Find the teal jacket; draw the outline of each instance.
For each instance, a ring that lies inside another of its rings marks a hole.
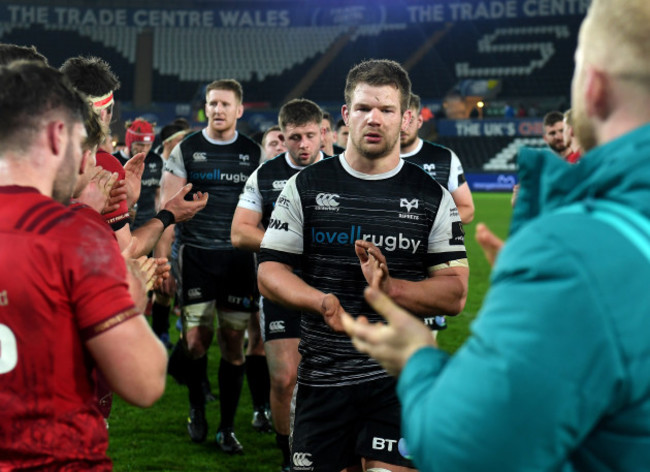
[[[611,226],[586,214],[560,214],[553,211],[575,202],[605,199],[631,207],[650,219],[650,124],[589,152],[578,164],[570,165],[546,151],[526,150],[519,155],[521,192],[514,211],[510,237],[499,256],[491,277],[491,287],[466,343],[451,357],[438,349],[422,348],[411,357],[398,380],[398,392],[403,408],[402,430],[410,454],[421,471],[465,472],[470,471],[631,471],[650,471],[650,263],[630,241]]]

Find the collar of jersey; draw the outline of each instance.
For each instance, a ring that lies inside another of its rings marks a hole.
[[[288,165],[292,168],[297,170],[301,170],[305,168],[306,167],[297,165],[292,161],[288,151],[286,151],[284,155],[285,160]],[[322,151],[320,151],[319,156],[314,162],[314,163],[318,162],[323,159],[324,159],[324,155]]]
[[[231,140],[225,141],[215,140],[211,138],[207,135],[207,128],[203,128],[202,133],[203,137],[210,143],[216,145],[228,145],[233,143],[237,140],[238,136],[238,131],[235,131],[235,135],[234,136]]]
[[[401,154],[400,155],[401,158],[404,158],[413,156],[420,152],[423,146],[423,140],[420,138],[418,138],[419,142],[418,145],[415,150],[412,151],[407,153]]]
[[[344,170],[352,176],[360,179],[367,180],[382,180],[390,178],[398,174],[404,165],[404,161],[400,159],[398,165],[394,168],[387,172],[379,174],[368,174],[360,172],[352,168],[348,163],[345,158],[345,153],[343,153],[338,156],[338,158]]]

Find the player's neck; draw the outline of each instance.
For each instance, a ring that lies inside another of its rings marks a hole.
[[[0,186],[13,186],[32,187],[37,189],[40,193],[48,197],[52,197],[54,175],[48,176],[46,171],[48,167],[35,167],[33,162],[20,162],[12,161],[7,157],[0,159]]]
[[[400,152],[402,154],[407,154],[412,152],[416,150],[420,144],[421,139],[418,137],[409,145],[405,147],[401,147]]]
[[[365,156],[360,153],[352,146],[348,146],[344,154],[346,161],[352,169],[365,174],[382,174],[390,171],[396,167],[400,162],[399,146],[395,146],[389,153],[383,156],[371,158]]]
[[[207,127],[207,134],[209,138],[218,141],[231,141],[235,136],[236,131],[236,127],[233,127],[226,130],[215,130],[211,127]]]

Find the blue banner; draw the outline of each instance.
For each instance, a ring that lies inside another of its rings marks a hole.
[[[513,119],[454,120],[439,120],[437,127],[438,132],[440,136],[479,137],[496,137],[500,136],[513,137],[538,137],[543,135],[543,118],[515,118]]]
[[[216,27],[231,28],[268,28],[306,26],[356,25],[401,25],[405,27],[411,24],[438,23],[486,20],[499,20],[550,17],[585,16],[590,0],[451,0],[433,3],[429,1],[368,1],[358,0],[354,3],[338,0],[327,2],[310,0],[303,2],[272,2],[268,7],[261,7],[261,2],[220,2],[218,9],[182,8],[178,9],[87,7],[70,6],[63,0],[59,6],[22,2],[0,2],[0,22],[25,25],[38,24],[53,26],[116,26],[206,28]]]
[[[513,173],[487,173],[483,174],[465,174],[469,186],[472,191],[483,192],[511,192],[515,184],[518,182],[517,175]]]

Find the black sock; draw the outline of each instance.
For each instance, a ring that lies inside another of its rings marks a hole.
[[[262,408],[268,407],[269,403],[270,389],[270,379],[266,357],[261,355],[247,355],[245,364],[246,372],[246,376],[251,394],[253,405],[255,410]]]
[[[159,338],[163,333],[168,333],[169,329],[169,319],[170,307],[162,305],[156,302],[154,302],[152,306],[152,329]]]
[[[240,396],[243,383],[245,367],[244,365],[235,365],[228,362],[221,358],[218,376],[220,405],[221,422],[219,429],[233,428],[234,420]]]
[[[179,384],[184,385],[187,383],[188,364],[191,360],[186,355],[182,340],[179,340],[174,346],[169,357],[167,371]]]
[[[290,456],[289,439],[289,435],[282,435],[276,432],[276,443],[279,449],[281,450],[283,458],[282,466],[284,467],[290,464]]]
[[[189,393],[189,399],[191,407],[204,409],[205,405],[205,395],[203,389],[203,385],[207,363],[207,354],[198,359],[189,360],[188,365],[187,382]]]

